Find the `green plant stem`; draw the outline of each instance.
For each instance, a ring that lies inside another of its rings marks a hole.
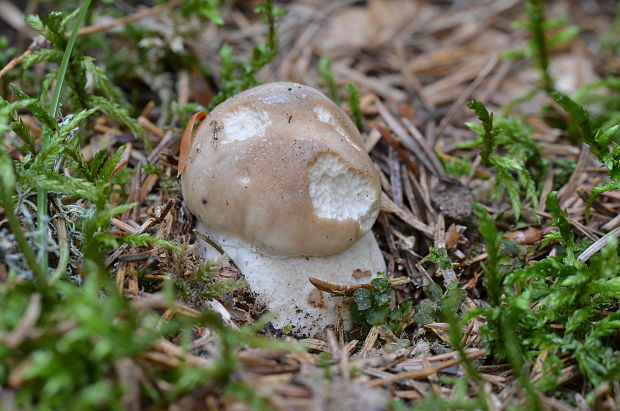
[[[37,262],[36,258],[28,241],[15,214],[11,200],[11,195],[7,192],[6,188],[0,187],[0,202],[4,209],[5,215],[8,221],[10,227],[23,253],[28,264],[39,282],[41,287],[45,289],[46,283],[46,278],[40,266]]]
[[[485,286],[488,296],[490,305],[497,308],[501,303],[503,274],[500,268],[501,256],[501,237],[495,225],[494,221],[483,206],[479,204],[474,204],[473,208],[478,220],[479,230],[486,243],[487,261],[485,268],[486,283]]]
[[[538,65],[542,76],[542,84],[543,88],[547,93],[551,93],[554,89],[553,80],[548,69],[549,62],[548,49],[545,33],[545,21],[543,0],[527,0],[527,13],[530,21],[529,22],[530,29],[536,49],[536,56],[538,61]]]
[[[329,91],[330,97],[337,105],[340,105],[340,98],[336,84],[333,77],[330,60],[326,57],[320,57],[318,64],[318,70],[320,75],[322,79]]]
[[[70,56],[76,41],[78,31],[89,7],[91,0],[85,0],[81,8],[66,47],[58,70],[55,87],[52,95],[52,99],[50,104],[49,113],[52,118],[56,118],[56,114],[58,109],[62,87],[69,62]],[[39,248],[39,260],[40,270],[46,277],[49,268],[48,263],[47,245],[48,229],[47,190],[41,189],[37,191],[37,207],[38,217],[37,222],[38,236],[37,240]],[[48,132],[43,134],[42,149],[43,151],[49,143],[51,133]]]
[[[276,30],[276,19],[274,14],[273,5],[273,0],[266,0],[266,16],[268,24],[268,37],[267,44],[269,51],[269,55],[273,58],[277,52],[278,48],[279,48],[277,35]]]
[[[531,376],[526,374],[523,368],[524,364],[523,354],[518,342],[517,335],[515,331],[515,326],[518,322],[518,318],[513,309],[507,308],[502,314],[500,321],[501,339],[505,348],[507,357],[512,369],[521,385],[527,394],[527,409],[538,411],[543,409],[540,396],[531,381]]]
[[[363,125],[363,116],[361,112],[360,104],[359,91],[357,85],[354,83],[347,83],[346,87],[347,89],[349,101],[349,107],[353,121],[359,131],[362,131]]]

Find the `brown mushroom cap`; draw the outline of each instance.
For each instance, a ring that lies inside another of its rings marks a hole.
[[[188,207],[210,232],[234,236],[275,255],[332,255],[346,250],[370,230],[378,214],[381,190],[378,176],[369,157],[363,149],[360,134],[344,112],[323,94],[309,87],[293,83],[269,83],[243,92],[218,105],[206,118],[197,131],[182,178],[183,193]]]

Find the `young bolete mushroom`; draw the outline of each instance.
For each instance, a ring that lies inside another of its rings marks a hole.
[[[380,180],[363,146],[360,134],[345,113],[323,94],[312,88],[294,83],[279,82],[255,87],[226,100],[211,111],[196,132],[182,177],[182,187],[186,204],[199,221],[199,230],[203,230],[223,248],[245,276],[251,288],[275,316],[272,322],[275,328],[289,327],[297,333],[311,335],[322,331],[337,318],[336,305],[340,300],[322,293],[310,284],[309,277],[336,284],[353,285],[369,281],[377,272],[385,270],[385,263],[371,230],[379,212],[381,193]],[[209,256],[209,248],[205,243],[205,251]],[[364,279],[359,273],[369,273]]]

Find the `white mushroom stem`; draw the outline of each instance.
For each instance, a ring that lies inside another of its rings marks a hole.
[[[342,298],[334,297],[315,288],[309,281],[310,276],[335,284],[355,285],[369,282],[379,272],[384,272],[386,268],[381,252],[371,231],[347,250],[339,254],[330,256],[274,256],[260,250],[244,241],[210,232],[207,236],[219,243],[244,275],[251,289],[274,316],[272,323],[276,329],[288,328],[295,333],[310,336],[324,333],[326,327],[337,323],[338,317],[348,319],[348,309],[341,304]],[[205,259],[219,258],[219,254],[210,244],[200,240],[200,251]],[[204,233],[206,228],[199,223],[198,230]]]

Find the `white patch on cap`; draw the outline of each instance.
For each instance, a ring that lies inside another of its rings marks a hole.
[[[375,206],[377,199],[371,179],[347,166],[339,155],[329,153],[319,154],[309,169],[309,193],[315,215],[322,218],[341,220],[351,219],[356,220],[362,230],[370,230],[376,216],[376,210]]]
[[[240,141],[255,137],[263,137],[267,129],[272,123],[268,113],[253,106],[249,105],[244,105],[231,112],[227,113],[223,119],[223,127],[224,137],[221,141],[222,144],[230,143],[234,141]]]
[[[250,183],[250,179],[249,176],[245,175],[243,175],[239,177],[239,182],[241,186],[245,186],[247,189],[247,185]]]
[[[350,138],[339,122],[334,118],[328,109],[321,105],[313,106],[313,111],[319,121],[326,123],[330,125],[342,136],[346,139],[348,143],[358,150],[362,149],[353,141]]]

